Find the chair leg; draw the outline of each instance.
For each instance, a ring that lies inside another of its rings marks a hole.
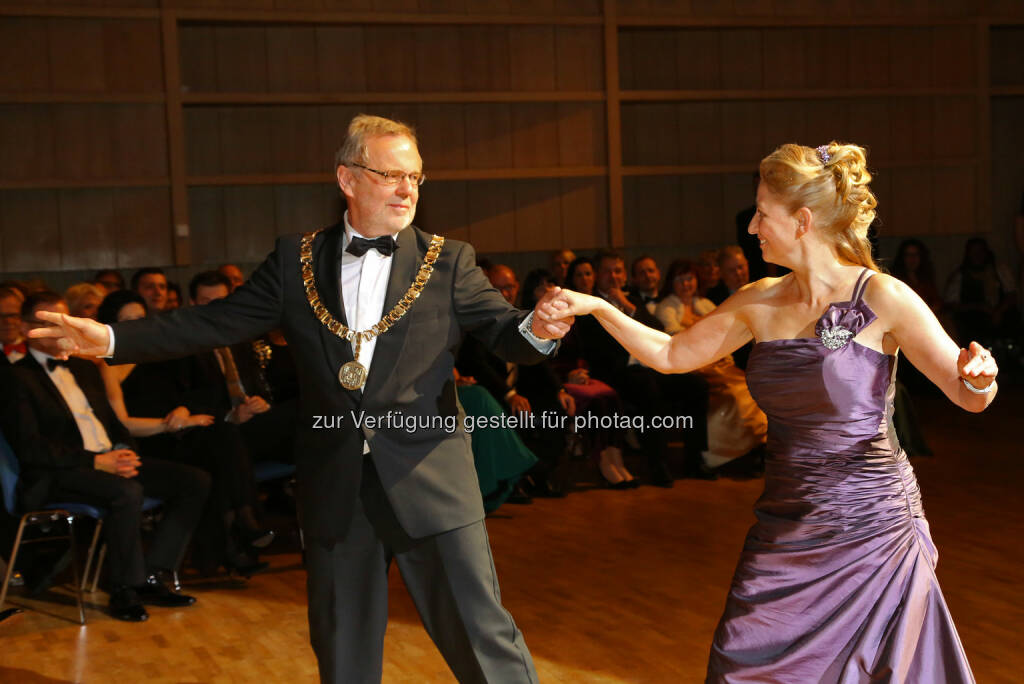
[[[79,581],[79,572],[73,525],[74,520],[74,516],[68,516],[66,520],[68,527],[69,547],[71,555],[71,562],[73,573],[73,587],[75,592],[79,614],[79,624],[86,625],[86,620],[84,608],[83,593],[85,580]]]
[[[173,587],[176,592],[180,593],[181,589],[181,584],[178,571],[177,569],[172,572],[173,580]]]
[[[98,582],[105,558],[107,547],[105,543],[101,547],[93,578],[90,591],[94,593],[97,590]]]
[[[0,610],[3,607],[9,587],[10,580],[13,574],[16,561],[22,538],[26,520],[23,515],[20,522],[13,545],[11,554],[8,563],[2,588],[0,591]]]
[[[97,545],[103,526],[103,520],[102,518],[97,521],[92,540],[88,551],[82,579],[82,589],[84,590],[87,586]],[[95,591],[95,587],[91,591]]]

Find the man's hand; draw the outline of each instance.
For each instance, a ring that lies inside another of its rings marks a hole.
[[[523,396],[518,394],[514,394],[506,400],[513,415],[524,413],[528,413],[532,410],[529,401]]]
[[[574,320],[572,316],[563,316],[556,320],[554,316],[558,310],[553,307],[553,303],[562,290],[556,287],[547,292],[537,304],[534,310],[534,316],[532,322],[532,334],[541,339],[560,339],[568,333]]]
[[[235,423],[241,424],[248,421],[258,414],[264,413],[270,410],[270,405],[260,396],[247,397],[246,401],[234,408],[229,415],[228,420]]]
[[[106,472],[128,478],[138,476],[138,467],[142,464],[136,453],[129,449],[116,449],[111,451],[94,455],[94,468]]]
[[[32,338],[56,338],[59,347],[62,351],[61,357],[66,360],[71,353],[78,356],[105,356],[110,342],[107,327],[91,319],[73,317],[66,314],[38,310],[34,315],[39,319],[50,323],[53,327],[43,327],[30,330],[27,335]]]

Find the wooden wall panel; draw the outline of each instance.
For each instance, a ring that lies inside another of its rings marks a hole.
[[[191,176],[223,174],[220,133],[220,109],[213,107],[197,107],[184,109],[184,119],[186,154],[186,173]]]
[[[97,107],[100,114],[112,121],[111,141],[112,169],[116,177],[129,179],[142,177],[159,178],[168,176],[166,113],[163,105],[126,105],[114,107]]]
[[[805,116],[805,111],[800,102],[786,101],[767,101],[762,104],[764,124],[764,140],[761,150],[762,157],[775,148],[784,143],[795,143],[807,144],[805,134],[806,129]]]
[[[890,170],[892,199],[892,205],[889,215],[890,234],[901,235],[921,235],[933,232],[933,219],[932,202],[933,192],[932,177],[927,168],[895,168]]]
[[[638,103],[623,105],[623,124],[625,128],[627,120],[626,111],[630,110],[628,116],[629,125],[634,128],[630,137],[623,136],[623,159],[625,164],[656,165],[665,165],[678,164],[680,159],[679,124],[674,103]]]
[[[333,166],[334,153],[341,147],[347,134],[347,128],[352,118],[360,112],[362,108],[355,106],[340,106],[327,106],[318,108],[320,116],[321,147]]]
[[[223,196],[223,187],[193,187],[188,190],[190,229],[191,264],[218,264],[227,260]]]
[[[671,243],[686,247],[691,247],[711,243],[727,244],[734,241],[732,216],[723,216],[723,196],[721,175],[689,175],[680,178],[681,216],[678,223],[669,227],[673,239]],[[725,239],[716,236],[721,236],[724,231]]]
[[[934,98],[932,105],[932,154],[936,157],[970,157],[976,154],[977,124],[977,103],[973,98],[963,97],[959,98]]]
[[[2,239],[3,246],[4,270],[14,272],[44,270],[59,270],[61,266],[61,247],[58,190],[0,191],[0,226],[3,230]]]
[[[927,98],[891,98],[890,103],[891,109],[896,115],[891,120],[892,133],[891,138],[899,146],[894,152],[900,160],[929,159],[938,152],[932,145],[932,102]]]
[[[117,253],[116,266],[120,268],[138,268],[155,265],[168,265],[173,263],[173,253],[169,191],[165,188],[126,188],[117,190],[113,194],[113,230]]]
[[[102,28],[103,60],[106,90],[113,92],[145,93],[161,93],[164,89],[162,58],[161,31],[159,22],[152,20],[110,20],[103,23]]]
[[[849,140],[868,148],[869,164],[894,158],[891,145],[891,132],[890,121],[894,117],[888,99],[859,99],[849,102],[849,122],[845,130]]]
[[[526,103],[515,105],[512,109],[513,166],[520,168],[528,168],[557,166],[559,161],[558,124],[556,114],[556,105],[552,103]]]
[[[649,177],[625,177],[624,182],[625,244],[629,246],[678,245],[680,236],[679,228],[683,215],[679,176],[651,176]]]
[[[316,32],[314,27],[306,26],[275,26],[266,30],[266,52],[267,86],[271,92],[315,92],[319,89]]]
[[[465,110],[466,134],[466,155],[468,168],[490,168],[511,167],[513,158],[511,137],[508,133],[511,129],[511,110],[508,105],[468,104]]]
[[[469,238],[478,253],[485,253],[489,251],[504,251],[514,244],[515,218],[515,199],[507,181],[474,181],[468,184],[467,215],[469,226]]]
[[[603,39],[600,28],[559,26],[555,32],[555,49],[554,62],[556,70],[556,89],[563,91],[596,91],[604,89],[604,62]]]
[[[510,71],[510,86],[511,90],[536,91],[552,91],[556,89],[556,71],[552,68],[555,63],[555,32],[552,26],[513,26],[508,29],[509,37]]]
[[[463,169],[467,167],[466,144],[466,131],[465,110],[463,105],[447,105],[426,104],[417,106],[414,119],[421,157],[427,174],[433,169]]]
[[[1024,42],[1024,27],[993,27],[991,31],[990,46],[991,84],[996,86],[1007,85],[1024,85],[1024,50],[1020,49]]]
[[[764,87],[790,89],[804,87],[806,82],[805,66],[806,40],[807,31],[802,29],[778,30],[767,30],[763,32],[764,48]]]
[[[926,87],[932,83],[932,68],[931,29],[927,27],[888,28],[890,43],[890,85],[895,87],[914,88]]]
[[[220,113],[220,136],[222,148],[222,165],[225,173],[239,173],[262,174],[273,172],[271,148],[265,143],[273,138],[274,133],[266,107],[248,107],[246,108],[223,108]]]
[[[270,153],[269,168],[275,173],[302,173],[330,171],[332,167],[333,150],[321,148],[320,116],[317,107],[273,107],[266,110],[270,135]],[[258,145],[259,140],[253,140],[251,144]]]
[[[0,91],[29,92],[44,91],[50,88],[49,47],[49,36],[46,19],[30,17],[1,17],[0,22],[0,64],[5,65],[0,71]]]
[[[558,103],[556,107],[557,111],[557,134],[559,150],[558,158],[556,163],[565,166],[601,166],[606,164],[607,158],[606,146],[607,136],[604,107],[599,103]]]
[[[510,90],[512,73],[510,35],[507,27],[497,26],[478,26],[471,30],[460,32],[459,44],[461,59],[462,89],[468,91]]]
[[[452,239],[469,240],[468,213],[468,186],[473,185],[464,181],[446,181],[436,182],[430,181],[428,185],[423,186],[417,209],[416,225],[429,232],[444,235]]]
[[[934,206],[933,213],[933,223],[928,232],[939,234],[954,234],[975,233],[986,228],[977,225],[976,212],[976,179],[974,169],[970,167],[933,168],[931,175]]]
[[[71,20],[53,19],[48,22],[49,44],[49,59],[51,74],[51,86],[53,90],[60,92],[103,91],[106,85],[104,69],[103,22],[95,20]]]
[[[835,139],[842,141],[843,137],[842,132],[847,129],[847,123],[849,119],[849,110],[848,103],[844,101],[817,100],[799,103],[804,112],[805,139],[808,146],[816,146],[827,143]],[[764,150],[766,154],[772,150]]]
[[[61,176],[67,178],[90,179],[108,178],[113,176],[112,139],[116,132],[113,128],[113,121],[107,114],[107,107],[100,105],[57,105],[54,109],[54,125],[56,136],[55,149],[59,151]]]
[[[61,255],[61,268],[65,270],[108,267],[117,263],[116,229],[114,224],[113,191],[105,189],[70,189],[60,191],[59,204]]]
[[[214,34],[216,55],[217,90],[229,92],[266,92],[268,88],[267,63],[266,29],[262,27],[231,26],[216,28]]]
[[[223,187],[223,197],[226,258],[233,260],[253,262],[262,260],[272,249],[277,233],[275,226],[274,188],[270,186]]]
[[[763,86],[763,39],[761,30],[745,29],[747,30],[725,30],[721,33],[719,47],[719,56],[721,67],[721,88],[726,89],[755,89]]]
[[[680,161],[685,164],[716,164],[722,160],[721,140],[722,134],[720,116],[720,104],[715,102],[686,102],[676,106],[679,139]]]
[[[676,55],[679,32],[660,30],[631,30],[630,54],[631,68],[628,72],[621,74],[620,83],[622,90],[665,90],[679,87],[678,62]]]
[[[371,92],[388,92],[405,91],[414,92],[416,88],[416,53],[415,49],[416,29],[406,26],[367,26],[364,30],[364,60],[367,77],[367,89]]]
[[[416,27],[414,44],[405,46],[405,50],[414,50],[415,58],[415,76],[416,88],[420,91],[458,91],[461,86],[461,67],[459,34],[463,29],[451,26]]]
[[[975,56],[978,48],[975,44],[976,30],[973,26],[968,27],[956,26],[939,26],[931,28],[932,47],[933,85],[939,87],[974,87],[977,81],[977,66]],[[1024,51],[1018,50],[1021,55]]]
[[[719,60],[721,35],[721,31],[705,30],[691,30],[679,33],[676,45],[677,77],[677,87],[685,90],[692,89],[717,89],[721,87],[721,65]]]
[[[196,92],[212,92],[218,90],[217,47],[217,28],[210,26],[202,26],[184,25],[179,28],[180,63],[182,90]]]
[[[58,167],[54,148],[55,134],[52,114],[54,108],[44,105],[0,105],[0,147],[3,151],[3,162],[0,166],[0,180],[26,180],[42,178],[52,178],[58,176]]]
[[[889,30],[882,28],[849,28],[849,45],[858,45],[857,59],[851,61],[850,74],[850,86],[857,88],[884,88],[890,86],[890,49]]]
[[[514,250],[519,251],[553,250],[562,246],[562,228],[560,190],[558,179],[535,179],[515,181],[513,189],[516,209]]]
[[[752,168],[750,173],[726,174],[720,175],[722,200],[722,236],[720,240],[722,245],[736,242],[735,231],[735,218],[737,213],[755,204],[758,181],[755,177],[757,168]],[[715,243],[715,239],[705,239],[704,244]]]
[[[831,89],[847,87],[850,82],[851,56],[852,51],[848,49],[851,39],[849,29],[822,27],[805,33],[805,86],[811,89]],[[860,57],[859,51],[855,62],[859,65]]]
[[[346,26],[317,26],[315,30],[317,54],[318,77],[320,88],[326,92],[363,92],[367,91],[366,50],[363,27]]]
[[[607,183],[604,178],[559,178],[560,195],[562,206],[562,231],[563,245],[578,249],[586,249],[609,245]]]
[[[341,220],[341,202],[338,198],[339,191],[336,186],[322,184],[320,185],[295,185],[277,186],[273,188],[274,210],[274,236],[301,233],[331,226]],[[273,249],[273,241],[265,245],[265,253],[260,260]]]
[[[745,162],[759,160],[764,156],[763,108],[759,102],[728,101],[720,103],[721,121],[723,136],[721,141],[723,162]]]

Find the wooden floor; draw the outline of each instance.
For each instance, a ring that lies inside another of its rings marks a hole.
[[[685,480],[670,491],[648,487],[626,492],[583,488],[564,500],[539,500],[529,506],[504,506],[488,523],[505,602],[525,634],[543,682],[702,682],[709,645],[762,480],[704,482]],[[149,622],[136,626],[111,620],[101,611],[107,596],[96,593],[86,628],[33,610],[0,624],[0,682],[315,682],[317,669],[307,639],[303,574],[297,554],[284,549],[271,557],[272,570],[245,583],[193,582],[187,588],[200,599],[195,608],[180,610],[152,609]],[[937,456],[914,461],[940,559],[937,573],[979,683],[1021,682],[1024,665],[1020,636],[1024,621],[1024,524],[1021,493],[1024,451],[1020,443],[1024,391],[1004,391],[990,412],[979,416],[964,413],[935,398],[918,405]],[[393,576],[385,668],[385,682],[449,682],[453,679],[423,629],[396,572]],[[55,590],[33,606],[70,616],[73,612],[67,594]]]

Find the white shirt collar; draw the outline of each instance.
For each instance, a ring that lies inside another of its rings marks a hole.
[[[370,239],[353,228],[349,221],[349,212],[346,210],[343,217],[345,230],[345,236],[344,245],[346,248],[354,236],[366,239]],[[397,243],[398,237],[401,231],[398,231],[392,234]]]
[[[47,366],[47,360],[57,358],[35,348],[29,347],[27,352],[49,373],[53,373]]]

